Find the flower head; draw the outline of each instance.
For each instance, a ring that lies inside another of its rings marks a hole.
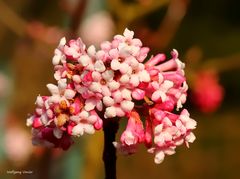
[[[113,145],[125,154],[130,154],[135,153],[139,144],[144,143],[150,152],[155,154],[155,163],[161,163],[166,155],[170,155],[174,153],[177,146],[185,142],[187,146],[196,139],[192,131],[196,126],[196,122],[190,118],[188,111],[184,109],[178,114],[171,113],[175,108],[179,111],[182,107],[186,100],[188,87],[184,74],[184,64],[178,59],[178,53],[175,49],[171,52],[172,58],[168,61],[163,53],[151,57],[145,64],[144,61],[148,55],[149,48],[143,46],[142,42],[138,39],[134,37],[134,32],[126,29],[122,35],[116,35],[112,41],[103,42],[100,46],[100,50],[96,50],[94,46],[87,47],[80,39],[72,40],[67,44],[65,38],[61,40],[53,58],[53,63],[55,72],[54,76],[57,81],[57,85],[49,84],[47,86],[51,94],[50,96],[38,96],[36,102],[36,110],[34,114],[27,119],[27,125],[32,127],[33,143],[47,146],[58,147],[63,149],[67,149],[73,144],[72,137],[77,137],[87,134],[93,134],[96,130],[100,130],[103,125],[103,120],[116,117],[120,118],[124,117],[128,119],[126,128],[121,135],[119,142],[113,142]]]

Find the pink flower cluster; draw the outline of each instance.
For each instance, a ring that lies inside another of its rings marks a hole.
[[[224,97],[224,89],[219,82],[219,78],[217,73],[213,71],[209,70],[205,71],[201,71],[196,75],[196,79],[194,81],[192,93],[192,100],[194,103],[198,108],[200,110],[205,113],[208,113],[216,111],[218,109],[222,102]]]
[[[149,50],[147,47],[142,47],[142,42],[138,39],[133,37],[135,32],[126,29],[123,35],[116,35],[111,42],[107,41],[102,43],[99,50],[96,50],[94,46],[86,47],[80,38],[76,40],[71,40],[67,45],[65,38],[61,39],[60,43],[52,60],[54,66],[55,72],[54,76],[58,83],[57,85],[49,84],[47,86],[52,96],[38,96],[36,102],[37,107],[34,114],[27,119],[27,125],[32,127],[33,143],[68,149],[72,143],[72,136],[80,136],[85,133],[92,134],[97,130],[102,128],[103,120],[108,120],[108,118],[123,117],[128,117],[128,122],[125,131],[121,134],[120,142],[113,142],[113,145],[125,154],[129,154],[134,153],[140,143],[144,143],[150,153],[155,153],[155,163],[161,163],[166,155],[174,154],[176,146],[194,141],[195,137],[192,131],[196,126],[196,122],[190,118],[187,110],[185,109],[179,114],[170,113],[176,108],[178,111],[186,100],[188,86],[187,86],[183,71],[184,65],[178,58],[178,51],[172,50],[172,59],[165,61],[166,58],[164,54],[160,54],[153,56],[146,62]],[[144,126],[142,120],[146,120]]]

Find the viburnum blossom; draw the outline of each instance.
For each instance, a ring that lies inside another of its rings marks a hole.
[[[201,71],[196,75],[196,79],[194,80],[192,94],[192,100],[195,105],[203,112],[207,113],[216,111],[217,109],[221,104],[224,97],[224,91],[223,87],[219,83],[218,74],[214,71],[208,70],[204,70],[206,71]]]
[[[53,63],[55,71],[54,77],[59,85],[49,84],[47,86],[52,96],[38,96],[36,102],[37,107],[34,114],[27,119],[27,125],[32,127],[33,143],[48,146],[58,147],[66,150],[73,144],[72,137],[77,136],[81,136],[86,133],[91,134],[103,128],[103,121],[112,118],[122,118],[128,120],[126,128],[120,138],[120,142],[114,141],[113,145],[125,154],[130,154],[135,153],[139,144],[145,144],[149,152],[155,154],[155,163],[161,163],[166,155],[170,155],[175,153],[175,147],[184,143],[188,146],[196,139],[192,131],[196,126],[196,121],[190,118],[188,111],[184,109],[178,114],[172,113],[175,109],[178,111],[186,101],[188,86],[184,74],[184,64],[178,58],[178,53],[175,49],[171,52],[172,58],[167,61],[164,54],[158,54],[147,59],[149,48],[142,46],[142,42],[138,39],[134,37],[134,32],[126,29],[122,35],[116,35],[111,42],[107,41],[102,43],[98,51],[93,45],[87,48],[80,38],[76,40],[71,40],[67,45],[65,37],[61,40],[53,58]]]

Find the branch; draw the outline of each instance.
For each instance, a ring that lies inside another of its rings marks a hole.
[[[119,122],[118,118],[114,118],[110,119],[103,119],[103,123],[104,139],[104,145],[103,158],[105,169],[105,179],[116,179],[116,159],[117,161],[116,153],[116,149],[113,144],[113,143],[115,140],[116,134],[119,126]]]
[[[6,26],[13,32],[19,36],[21,36],[21,37],[25,35],[26,25],[27,24],[26,21],[19,16],[10,8],[2,1],[0,1],[0,22],[1,22]]]

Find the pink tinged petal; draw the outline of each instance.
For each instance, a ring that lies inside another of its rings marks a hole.
[[[44,106],[44,102],[41,96],[38,96],[35,103],[37,106],[42,107]]]
[[[197,122],[195,120],[191,119],[186,123],[186,128],[189,129],[195,129],[197,124]]]
[[[142,47],[144,48],[140,48],[140,53],[137,59],[139,62],[143,62],[147,56],[148,53],[150,49],[147,47]]]
[[[97,51],[97,52],[95,56],[95,58],[99,61],[103,61],[105,55],[105,51],[101,50]]]
[[[105,51],[109,51],[111,48],[111,43],[108,41],[104,41],[106,42],[102,42],[100,45],[101,49]]]
[[[185,63],[184,63],[178,59],[176,59],[177,67],[177,68],[182,70],[183,69],[185,68]],[[181,71],[183,75],[184,75],[184,71]]]
[[[120,68],[121,63],[116,59],[113,59],[111,62],[111,69],[114,70],[119,70]]]
[[[154,135],[158,135],[162,132],[163,128],[163,124],[161,124],[157,125],[154,129]]]
[[[182,145],[184,142],[184,141],[181,137],[179,140],[178,138],[175,142],[175,145],[178,146]],[[186,142],[187,147],[188,145],[188,143]]]
[[[139,80],[142,82],[149,82],[150,81],[150,77],[149,73],[145,70],[141,71],[139,73]]]
[[[167,126],[172,126],[172,122],[171,121],[168,117],[164,117],[162,121],[163,124]]]
[[[116,117],[116,111],[115,107],[111,106],[112,107],[107,107],[105,111],[104,117],[107,118],[111,118]]]
[[[79,117],[82,119],[87,119],[89,116],[89,112],[83,110],[83,111],[80,112]]]
[[[122,104],[120,104],[122,109],[126,112],[132,111],[133,107],[134,107],[134,103],[131,101],[130,101],[125,100],[120,103]]]
[[[129,82],[130,78],[129,80],[129,75],[125,74],[124,75],[123,74],[119,80],[121,84],[122,83],[125,84]]]
[[[175,124],[177,128],[178,128],[181,133],[181,134],[185,134],[187,130],[183,125],[181,121],[180,120],[176,120]]]
[[[114,43],[116,43],[116,44],[113,45],[116,45],[117,43],[118,42],[118,43],[125,40],[125,37],[121,35],[115,35],[114,38]]]
[[[119,88],[120,86],[120,84],[114,80],[108,83],[108,88],[109,86],[110,91],[113,91]]]
[[[140,81],[139,80],[139,76],[135,74],[133,74],[132,76],[131,74],[130,84],[134,86],[135,87],[137,87],[139,85]]]
[[[111,81],[112,80],[114,76],[114,72],[111,70],[107,70],[103,73],[102,74],[103,79],[107,81]]]
[[[78,83],[78,85],[81,81],[81,79],[79,75],[73,75],[72,78],[73,82]]]
[[[94,134],[95,132],[94,126],[90,124],[85,124],[84,127],[84,131],[88,134]]]
[[[134,89],[132,93],[132,97],[137,100],[142,100],[143,99],[145,95],[145,91],[140,89]]]
[[[94,65],[95,64],[92,63],[88,64],[85,68],[85,70],[92,71],[94,71]]]
[[[95,70],[99,72],[103,72],[107,69],[106,68],[104,64],[103,61],[99,60],[97,60],[94,65]]]
[[[165,141],[164,136],[162,133],[154,137],[154,143],[159,147],[163,147],[165,145]]]
[[[161,88],[167,91],[168,90],[173,87],[174,83],[172,81],[166,80],[162,83]]]
[[[126,28],[124,31],[123,35],[128,39],[132,39],[134,35],[134,32],[129,30],[129,29]]]
[[[92,45],[88,47],[90,48],[87,49],[87,52],[90,57],[94,57],[96,53],[96,48]]]
[[[129,70],[130,67],[129,66],[127,63],[121,63],[119,69],[122,74],[126,74]]]
[[[87,55],[83,55],[79,57],[81,58],[78,59],[78,61],[81,65],[85,67],[86,66],[90,64],[91,62],[91,58]]]
[[[52,95],[54,96],[48,97],[50,98],[46,101],[45,106],[47,109],[54,103],[59,103],[61,99],[62,98],[58,95]]]
[[[99,72],[95,71],[93,71],[92,74],[92,78],[95,82],[99,82],[102,78],[101,74]]]
[[[43,113],[43,109],[41,108],[36,108],[35,111],[37,115],[42,115]]]
[[[183,105],[186,101],[186,97],[188,97],[184,94],[182,94],[177,102],[177,109],[175,110],[178,110],[183,107],[182,103]]]
[[[157,164],[159,164],[163,162],[165,156],[164,152],[160,150],[161,151],[157,151],[155,155],[154,162]]]
[[[140,39],[135,38],[133,39],[132,40],[132,45],[141,47],[142,45],[142,43]]]
[[[153,101],[158,101],[161,97],[162,102],[166,101],[167,97],[165,93],[160,90],[155,91],[152,95],[151,98]]]
[[[83,135],[84,133],[84,128],[82,127],[84,127],[82,123],[80,123],[78,124],[72,128],[72,135],[74,136],[78,136],[78,137]]]
[[[96,107],[98,111],[102,111],[103,109],[103,105],[102,101],[99,100],[97,103]]]
[[[185,140],[188,142],[193,143],[194,142],[196,138],[194,134],[191,132],[186,136]]]
[[[96,82],[92,82],[92,83],[89,88],[92,92],[97,92],[101,93],[102,91],[101,87],[102,89],[102,87],[100,83]]]
[[[97,122],[98,118],[96,115],[89,115],[91,116],[87,118],[88,122],[91,124],[93,124]]]
[[[164,150],[164,153],[167,155],[172,155],[176,153],[174,149],[175,148],[168,148]]]
[[[113,105],[114,103],[114,99],[109,96],[105,96],[104,98],[103,96],[103,101],[104,105],[108,107]]]
[[[161,62],[165,61],[166,57],[165,54],[159,54],[153,57],[145,63],[146,68],[147,67],[151,67],[156,65]]]
[[[54,128],[53,131],[53,135],[58,139],[62,138],[63,132],[63,131],[58,128]]]
[[[119,117],[124,117],[125,116],[125,112],[121,109],[123,108],[117,107],[115,107],[116,111],[116,115]]]
[[[49,108],[46,112],[47,117],[50,119],[52,119],[54,116],[54,114],[52,110],[50,109]]]
[[[42,123],[42,124],[47,125],[48,121],[48,118],[46,114],[42,114],[44,115],[41,115],[40,119]]]
[[[145,70],[145,67],[143,63],[139,63],[138,68],[139,71]]]
[[[76,123],[80,123],[79,122],[81,118],[77,115],[72,115],[71,117],[70,115],[70,120]]]
[[[61,38],[58,46],[61,48],[66,44],[66,38],[64,37],[62,38]]]
[[[154,153],[156,149],[157,148],[151,147],[153,148],[149,148],[147,151],[150,153]]]
[[[56,80],[60,80],[61,78],[61,72],[59,71],[55,71],[54,76],[54,77]]]
[[[32,116],[28,118],[27,117],[26,124],[28,127],[32,126],[34,120],[34,116]]]
[[[65,88],[66,90],[67,84],[67,80],[65,79],[60,79],[58,82],[58,87],[60,92],[62,92]]]
[[[55,54],[53,58],[52,59],[52,63],[54,66],[59,64],[61,60],[61,55],[59,54]]]
[[[102,88],[102,94],[105,96],[110,96],[111,94],[111,92],[107,86],[103,85]]]
[[[76,92],[75,91],[70,89],[66,89],[64,93],[65,98],[68,99],[73,99],[74,95],[75,97]]]
[[[94,123],[94,127],[96,130],[100,130],[102,128],[103,124],[103,123],[102,119],[98,118],[98,120]]]
[[[177,50],[175,49],[174,48],[171,52],[171,54],[174,59],[178,58],[178,54],[179,55]]]
[[[122,98],[126,99],[127,100],[132,100],[131,95],[131,91],[127,89],[123,89],[121,92]]]
[[[116,103],[120,103],[123,99],[122,94],[120,91],[114,91],[116,92],[112,93],[113,98]]]
[[[131,46],[131,54],[136,57],[137,56],[140,54],[140,48],[136,46]]]
[[[119,57],[118,50],[116,49],[111,49],[109,52],[110,57],[114,59],[117,59]]]
[[[135,57],[131,56],[126,58],[126,61],[133,69],[137,69],[139,67],[139,63],[136,59]]]
[[[85,104],[84,108],[86,111],[90,111],[94,109],[96,105],[97,101],[94,99],[90,98],[91,99],[87,99],[85,102]]]
[[[124,132],[121,137],[121,139],[120,139],[122,143],[124,143],[129,146],[135,144],[136,144],[137,140],[134,135],[133,135],[131,131],[124,131]]]
[[[157,81],[153,81],[152,83],[151,81],[151,85],[154,90],[158,90],[160,87],[159,83]]]
[[[158,73],[158,83],[161,84],[164,80],[164,78],[162,74],[160,73]]]
[[[52,84],[47,84],[47,87],[51,94],[54,95],[59,95],[59,90],[57,86]]]
[[[189,114],[187,110],[185,108],[181,113],[179,118],[182,122],[183,123],[184,123],[187,129],[195,129],[197,124],[197,122],[189,117]]]
[[[157,121],[161,121],[165,116],[165,112],[164,112],[160,110],[159,110],[155,112],[154,113],[154,117],[155,117]]]

